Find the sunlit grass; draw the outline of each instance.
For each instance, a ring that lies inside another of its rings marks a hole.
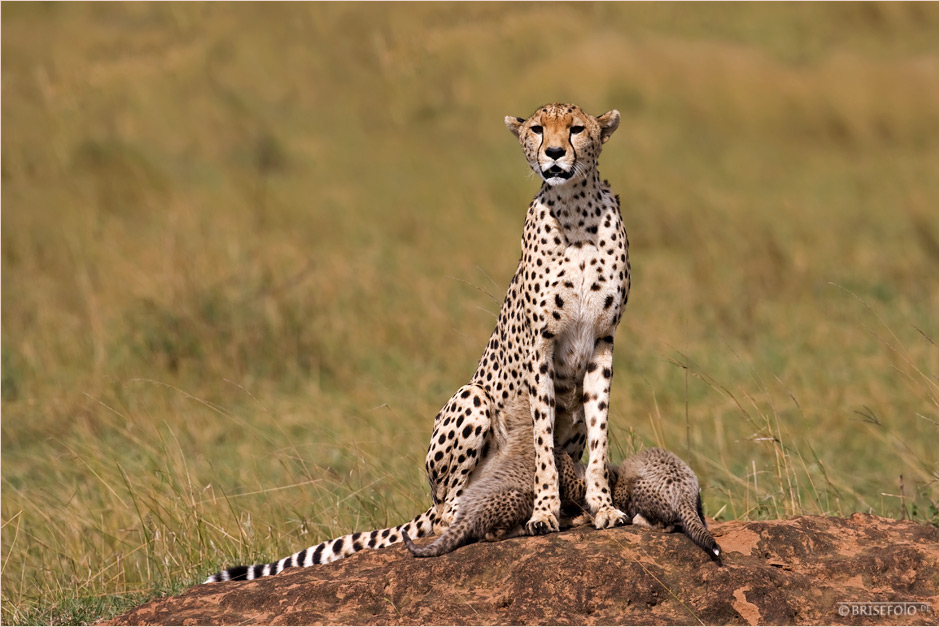
[[[572,100],[596,114],[617,106],[625,119],[602,156],[601,171],[620,194],[631,243],[635,287],[617,341],[611,411],[614,462],[643,446],[666,446],[687,460],[702,480],[707,514],[726,520],[865,511],[937,524],[937,361],[938,309],[937,6],[927,3],[704,5],[543,4],[285,5],[155,4],[89,5],[3,5],[2,268],[2,623],[87,623],[153,595],[178,591],[221,566],[277,558],[331,536],[405,521],[428,504],[423,462],[433,416],[476,365],[516,262],[524,209],[537,186],[501,120],[551,100]]]

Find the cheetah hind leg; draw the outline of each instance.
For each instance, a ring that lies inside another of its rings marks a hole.
[[[486,392],[480,386],[470,384],[460,388],[436,417],[425,465],[434,504],[439,505],[440,527],[449,527],[456,523],[459,513],[459,504],[465,490],[467,481],[480,461],[489,454],[488,445],[492,422],[492,413]]]

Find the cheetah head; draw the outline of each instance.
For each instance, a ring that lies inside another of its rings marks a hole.
[[[530,166],[548,185],[557,186],[578,182],[595,167],[602,146],[619,126],[620,114],[616,109],[597,117],[589,115],[576,105],[557,103],[541,107],[527,119],[510,116],[505,117],[505,124],[520,141]]]

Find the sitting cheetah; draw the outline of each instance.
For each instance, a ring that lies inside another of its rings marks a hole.
[[[495,454],[480,464],[470,478],[455,522],[429,545],[416,546],[406,531],[402,532],[403,539],[410,551],[417,557],[435,557],[480,539],[492,540],[519,535],[522,525],[532,513],[532,479],[535,469],[531,435],[532,431],[526,397],[520,396],[506,411],[507,440]],[[670,527],[680,526],[689,538],[716,560],[720,560],[720,549],[707,528],[703,514],[698,482],[692,470],[673,453],[653,447],[626,459],[619,468],[610,469],[614,505],[633,517],[633,524],[648,526],[655,524]],[[583,509],[586,490],[583,465],[574,462],[566,452],[558,450],[555,456],[560,478],[560,495],[564,511],[575,512]]]
[[[549,104],[538,109],[527,119],[506,116],[505,124],[518,139],[529,164],[543,184],[528,208],[522,234],[522,255],[503,302],[494,331],[471,380],[453,395],[436,417],[425,465],[432,495],[432,507],[408,523],[384,530],[347,535],[309,548],[270,564],[233,568],[209,577],[208,582],[276,574],[286,567],[328,563],[364,548],[381,548],[402,540],[402,531],[417,538],[441,531],[455,521],[469,476],[488,455],[493,442],[505,435],[504,408],[525,392],[531,399],[535,469],[532,489],[534,508],[525,530],[531,534],[557,531],[560,506],[555,450],[565,450],[578,460],[588,444],[585,502],[598,529],[626,523],[626,515],[613,506],[609,489],[607,428],[614,336],[631,289],[628,244],[618,199],[598,174],[597,163],[601,148],[619,126],[620,114],[615,109],[595,118],[572,104]]]
[[[494,433],[504,430],[504,408],[523,392],[529,394],[535,449],[534,509],[525,531],[532,534],[557,531],[560,506],[554,451],[556,446],[580,460],[587,442],[589,454],[586,501],[598,529],[626,523],[626,516],[611,504],[607,473],[608,448],[607,427],[614,335],[628,298],[630,283],[628,241],[620,213],[619,200],[597,173],[597,162],[602,146],[619,126],[620,114],[615,109],[595,118],[576,105],[555,103],[541,107],[527,119],[506,116],[505,123],[520,142],[530,167],[542,180],[541,189],[530,204],[523,229],[521,259],[507,291],[496,326],[470,383],[459,389],[436,417],[425,464],[434,504],[440,506],[441,525],[448,526],[455,520],[468,477],[488,452]]]

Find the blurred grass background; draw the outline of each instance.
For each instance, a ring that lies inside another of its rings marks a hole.
[[[611,429],[615,462],[642,446],[663,445],[685,457],[702,479],[707,513],[724,520],[863,511],[937,524],[938,140],[938,9],[935,3],[663,4],[3,4],[2,17],[2,619],[3,623],[87,623],[153,595],[178,590],[227,565],[277,558],[331,536],[405,521],[428,504],[423,460],[434,414],[475,368],[516,265],[524,210],[538,186],[501,119],[555,100],[576,102],[595,114],[617,107],[625,119],[601,159],[601,172],[621,195],[634,269],[634,289],[617,341]]]

